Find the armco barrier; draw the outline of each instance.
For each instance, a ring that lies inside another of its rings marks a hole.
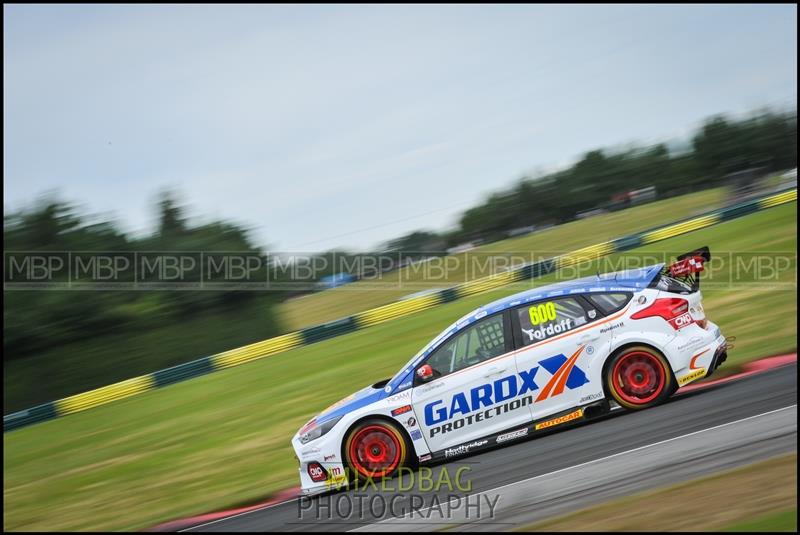
[[[520,281],[540,277],[567,266],[624,251],[704,228],[765,209],[797,200],[797,188],[787,190],[758,198],[668,225],[648,230],[577,250],[557,257],[519,266],[507,271],[470,281],[430,294],[392,303],[343,318],[200,359],[31,408],[4,416],[4,432],[84,410],[137,394],[299,347],[335,337],[462,298],[496,289]]]

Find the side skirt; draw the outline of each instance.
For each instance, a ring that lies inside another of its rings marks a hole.
[[[575,407],[535,421],[525,425],[489,435],[420,457],[420,464],[426,464],[440,462],[490,449],[497,446],[508,444],[528,438],[545,434],[557,428],[562,429],[567,426],[594,419],[610,412],[610,406],[608,401],[604,399],[583,406]]]

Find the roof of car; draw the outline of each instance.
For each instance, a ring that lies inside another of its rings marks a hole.
[[[640,268],[597,275],[552,284],[527,290],[495,301],[480,307],[466,316],[461,321],[471,316],[485,316],[484,312],[493,313],[512,307],[537,300],[573,294],[596,292],[623,291],[628,291],[647,288],[654,278],[664,267],[663,263]]]

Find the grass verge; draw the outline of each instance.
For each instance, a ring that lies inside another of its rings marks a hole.
[[[719,531],[725,529],[749,528],[755,531],[772,528],[782,532],[787,525],[786,510],[794,506],[794,530],[796,530],[797,478],[797,453],[750,465],[746,467],[694,480],[667,488],[623,498],[523,528],[518,531],[604,531],[608,532],[631,531]]]
[[[736,523],[725,528],[724,531],[733,532],[797,532],[797,508],[793,507],[785,510],[767,514],[760,515],[752,519]]]

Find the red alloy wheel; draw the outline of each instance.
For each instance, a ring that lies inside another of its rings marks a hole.
[[[667,373],[661,360],[655,355],[643,350],[637,350],[623,355],[615,364],[612,375],[612,385],[617,395],[624,401],[634,406],[647,404],[658,398],[664,390],[667,380]]]
[[[399,465],[404,453],[404,445],[401,437],[397,436],[395,432],[382,425],[372,424],[358,430],[349,442],[349,458],[355,469],[362,475],[368,477],[382,477],[392,473]]]

